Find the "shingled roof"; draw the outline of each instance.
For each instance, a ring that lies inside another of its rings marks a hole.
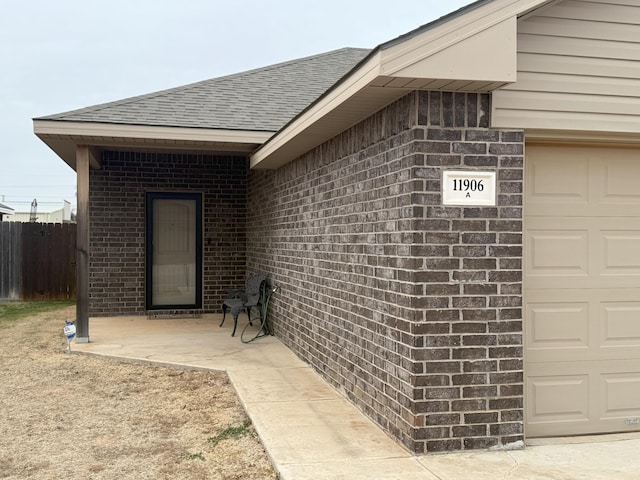
[[[43,117],[36,119],[75,122],[214,129],[275,132],[311,103],[349,71],[369,53],[368,49],[344,48],[329,52],[231,75],[203,81],[171,89]]]

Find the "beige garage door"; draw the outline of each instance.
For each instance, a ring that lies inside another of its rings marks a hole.
[[[527,145],[525,179],[525,280],[525,393],[526,435],[530,437],[633,431],[640,430],[640,149],[621,148]]]

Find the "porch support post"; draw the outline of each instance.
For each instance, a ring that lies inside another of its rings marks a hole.
[[[76,277],[77,289],[76,312],[76,343],[89,343],[89,324],[88,320],[89,304],[89,178],[90,150],[88,145],[77,145],[76,150],[77,196],[77,261]]]

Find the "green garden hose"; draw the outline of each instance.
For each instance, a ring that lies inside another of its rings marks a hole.
[[[251,325],[250,321],[243,329],[240,336],[242,343],[248,344],[259,338],[269,335],[273,335],[273,331],[270,327],[268,323],[267,315],[269,302],[271,297],[279,287],[277,285],[271,288],[268,285],[263,293],[263,300],[260,305],[260,327],[255,336],[247,340],[244,339],[245,330]]]

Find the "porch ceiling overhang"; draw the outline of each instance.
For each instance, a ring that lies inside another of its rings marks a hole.
[[[57,120],[34,120],[34,133],[74,170],[76,169],[76,145],[88,145],[97,149],[116,148],[155,150],[168,150],[184,152],[196,152],[205,151],[209,153],[248,155],[269,139],[275,132],[205,129],[176,127],[132,125],[61,121]],[[99,168],[98,160],[93,159],[92,168]]]
[[[471,92],[490,92],[517,81],[517,19],[557,0],[481,0],[443,18],[378,47],[331,89],[286,125],[251,156],[251,168],[277,168],[295,159],[411,91],[420,90],[433,90]]]

